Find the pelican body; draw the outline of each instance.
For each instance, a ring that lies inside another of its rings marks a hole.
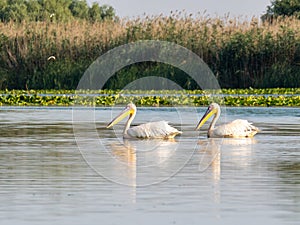
[[[203,126],[203,125],[210,117],[214,115],[214,117],[209,127],[208,132],[207,134],[208,138],[219,137],[233,138],[252,137],[260,130],[258,128],[254,126],[246,120],[238,119],[226,124],[221,125],[217,127],[215,127],[216,122],[219,118],[221,113],[220,106],[216,103],[215,103],[210,104],[210,105],[205,113],[199,122],[196,128],[196,130]]]
[[[107,125],[107,128],[109,128],[116,124],[128,116],[129,116],[124,129],[123,133],[123,137],[126,138],[152,138],[169,139],[174,138],[177,134],[181,134],[182,132],[177,130],[177,129],[172,127],[165,121],[151,122],[139,125],[139,126],[130,127],[131,124],[135,116],[137,111],[136,107],[133,103],[129,103],[122,112]]]

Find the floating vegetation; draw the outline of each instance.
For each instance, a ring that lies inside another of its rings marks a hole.
[[[123,105],[132,102],[139,106],[153,106],[157,107],[162,106],[206,106],[211,102],[217,100],[220,104],[224,104],[228,106],[300,106],[300,88],[275,88],[273,89],[233,89],[211,90],[160,90],[156,91],[152,90],[147,91],[143,90],[6,90],[0,91],[0,105],[5,106],[102,106]]]

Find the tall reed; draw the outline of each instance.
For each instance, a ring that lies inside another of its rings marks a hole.
[[[65,23],[38,22],[10,23],[0,23],[0,88],[16,88],[21,89],[28,88],[49,89],[54,88],[58,89],[62,88],[67,89],[75,88],[85,69],[100,55],[117,46],[139,40],[161,40],[174,42],[187,48],[200,56],[210,67],[217,77],[222,87],[228,88],[263,87],[300,87],[300,20],[291,18],[287,19],[279,19],[271,24],[261,22],[256,17],[249,21],[238,18],[211,18],[204,14],[188,15],[183,12],[177,12],[167,16],[147,16],[130,20],[106,21],[92,23],[81,20]],[[136,65],[122,70],[112,79],[107,83],[107,87],[121,88],[128,83],[128,76],[131,80],[146,74],[136,74],[140,70],[135,68],[143,67],[148,75],[153,71],[175,80],[183,87],[191,89],[196,87],[193,82],[189,82],[184,73],[178,69],[157,63]]]

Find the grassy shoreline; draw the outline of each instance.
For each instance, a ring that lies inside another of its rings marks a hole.
[[[0,91],[0,106],[104,106],[123,105],[132,102],[139,106],[148,106],[152,107],[167,106],[206,106],[213,101],[229,106],[249,106],[266,107],[273,106],[300,107],[300,88],[277,88],[273,89],[233,89],[211,90],[160,90],[156,91],[134,90],[6,90]]]

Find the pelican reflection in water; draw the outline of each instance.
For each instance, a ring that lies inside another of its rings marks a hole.
[[[165,121],[151,122],[139,125],[140,126],[130,127],[130,126],[135,116],[137,111],[136,107],[133,103],[129,103],[122,112],[107,125],[107,128],[109,128],[116,124],[122,120],[126,117],[129,116],[128,120],[126,123],[123,133],[123,137],[126,138],[152,138],[169,139],[173,138],[177,135],[182,133],[183,132],[177,130],[177,129],[172,127]]]
[[[253,137],[259,130],[258,128],[254,126],[246,120],[238,119],[226,124],[221,125],[217,127],[215,127],[216,122],[219,118],[221,113],[220,106],[216,103],[211,103],[204,115],[199,122],[196,128],[197,129],[198,129],[203,126],[203,125],[210,117],[214,115],[214,117],[209,127],[207,135],[209,138],[216,137],[236,138],[247,137]]]
[[[175,139],[144,139],[140,140],[136,139],[124,139],[123,142],[117,141],[110,144],[109,147],[113,156],[117,159],[123,162],[125,162],[129,165],[135,165],[137,160],[140,166],[145,167],[154,166],[163,163],[175,154],[177,148],[179,144]]]
[[[199,165],[198,170],[201,174],[204,173],[210,173],[209,179],[211,179],[214,185],[212,187],[213,198],[218,204],[221,200],[220,189],[221,170],[223,170],[230,174],[229,170],[234,173],[234,169],[233,171],[232,168],[242,169],[247,167],[251,165],[252,156],[253,152],[253,146],[258,142],[253,138],[211,138],[207,139],[201,139],[198,141],[199,149],[198,154],[194,155],[200,157]]]

